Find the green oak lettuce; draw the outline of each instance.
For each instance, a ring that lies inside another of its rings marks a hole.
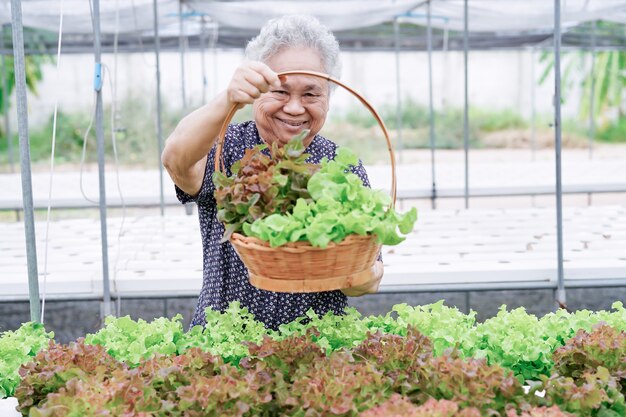
[[[366,235],[371,234],[376,235],[379,243],[386,245],[397,245],[405,239],[402,235],[410,233],[417,218],[417,212],[415,207],[403,214],[396,212],[391,205],[391,197],[379,190],[373,190],[363,185],[361,179],[355,174],[349,171],[351,167],[358,165],[358,160],[352,152],[345,148],[339,148],[334,160],[322,159],[320,170],[312,175],[306,187],[313,201],[298,199],[291,213],[275,213],[242,226],[244,234],[269,242],[273,248],[290,242],[307,241],[314,246],[324,248],[331,242],[338,243],[351,234]]]
[[[46,332],[43,324],[33,322],[23,323],[20,328],[14,331],[7,331],[0,334],[0,399],[14,395],[15,389],[19,383],[20,379],[18,372],[21,365],[30,362],[39,351],[47,347],[50,341],[54,336],[54,332]]]

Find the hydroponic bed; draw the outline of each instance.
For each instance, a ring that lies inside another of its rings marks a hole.
[[[397,305],[386,316],[364,317],[351,308],[345,316],[318,316],[313,312],[275,331],[268,331],[235,302],[223,313],[207,310],[207,326],[183,331],[180,316],[147,321],[108,317],[105,328],[67,345],[56,344],[41,324],[27,323],[17,330],[3,333],[0,338],[0,395],[11,398],[0,403],[3,417],[18,403],[20,413],[31,416],[347,416],[539,417],[543,416],[618,417],[626,416],[626,308],[618,301],[610,311],[558,311],[537,319],[522,308],[509,311],[503,306],[497,316],[477,324],[474,312],[465,314],[440,302],[420,307]]]

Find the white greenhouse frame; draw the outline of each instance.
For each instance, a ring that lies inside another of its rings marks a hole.
[[[102,48],[101,33],[111,33],[121,19],[137,21],[137,16],[129,14],[141,11],[141,36],[153,39],[156,64],[157,139],[160,151],[162,147],[160,71],[159,61],[160,41],[165,31],[168,37],[174,32],[179,38],[179,46],[184,46],[183,36],[205,34],[207,18],[215,26],[229,24],[240,29],[255,30],[269,18],[281,13],[312,13],[334,31],[393,22],[397,35],[400,22],[426,26],[429,69],[430,135],[432,166],[432,189],[429,194],[434,208],[436,198],[447,197],[438,193],[435,177],[434,147],[435,143],[431,60],[433,27],[463,31],[465,94],[464,118],[465,184],[463,192],[465,208],[469,208],[469,136],[468,59],[470,30],[512,31],[536,31],[551,34],[555,59],[554,125],[555,129],[556,182],[553,190],[527,190],[524,194],[553,193],[556,197],[557,257],[558,278],[555,287],[551,284],[482,286],[469,284],[449,288],[457,291],[516,288],[553,288],[556,292],[556,299],[565,305],[566,297],[563,268],[563,238],[561,160],[561,75],[560,69],[562,26],[569,27],[582,22],[593,22],[600,19],[626,23],[626,0],[568,0],[563,11],[563,0],[511,2],[484,0],[408,0],[386,1],[376,0],[360,1],[357,13],[352,0],[333,2],[314,1],[302,2],[263,1],[253,2],[189,0],[136,0],[122,9],[117,9],[117,0],[91,0],[92,16],[71,12],[65,17],[69,33],[86,34],[92,32],[91,21],[93,17],[94,87],[96,94],[96,114],[95,131],[97,140],[103,288],[104,315],[111,314],[111,297],[108,266],[107,219],[107,201],[105,191],[101,56]],[[24,59],[24,26],[50,30],[57,25],[58,17],[50,6],[51,1],[37,0],[11,0],[0,2],[0,23],[6,24],[10,13],[14,48],[20,158],[31,320],[39,322],[40,306],[29,147],[27,104]],[[589,284],[589,286],[626,286],[626,276]],[[159,162],[161,216],[164,207],[162,166]],[[521,191],[492,190],[484,195],[512,195]],[[85,1],[66,0],[67,4],[84,9]],[[588,188],[569,192],[595,192]],[[181,65],[184,65],[184,49],[181,49]],[[332,8],[325,6],[320,3],[332,3]],[[405,197],[417,197],[418,192]],[[396,41],[396,54],[400,48]],[[184,103],[184,77],[182,91]],[[183,3],[188,11],[183,13]],[[592,49],[596,48],[594,36]]]

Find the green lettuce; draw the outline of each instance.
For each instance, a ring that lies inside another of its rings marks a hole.
[[[49,342],[54,336],[54,332],[46,332],[43,323],[27,322],[15,331],[7,331],[0,334],[0,398],[12,396],[20,380],[18,372],[20,366],[31,361],[38,352],[48,346]]]
[[[379,190],[373,190],[365,186],[357,175],[349,171],[351,167],[358,165],[358,158],[346,148],[339,148],[334,160],[322,159],[320,170],[312,175],[307,184],[307,189],[312,201],[298,199],[291,212],[273,214],[250,223],[244,223],[242,228],[245,234],[269,242],[273,248],[289,242],[306,241],[315,247],[325,248],[332,242],[339,243],[351,234],[364,235],[372,234],[376,236],[379,243],[385,245],[397,245],[405,239],[405,235],[410,233],[417,219],[417,212],[415,207],[403,214],[397,212],[391,205],[391,197]]]

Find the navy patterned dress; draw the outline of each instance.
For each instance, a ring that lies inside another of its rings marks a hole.
[[[225,228],[217,219],[217,208],[214,196],[215,188],[211,178],[214,170],[215,146],[209,153],[203,182],[199,194],[194,198],[176,187],[177,198],[183,203],[192,201],[197,202],[203,248],[203,284],[191,325],[206,325],[204,310],[207,307],[223,312],[230,302],[237,300],[268,328],[277,329],[279,325],[290,322],[303,315],[311,307],[319,316],[329,311],[341,315],[347,304],[347,298],[340,290],[315,293],[280,293],[258,289],[249,283],[247,270],[229,242],[220,243]],[[255,123],[251,121],[238,124],[231,124],[228,129],[223,150],[224,163],[227,168],[227,174],[231,175],[229,166],[243,157],[245,150],[262,143]],[[305,151],[311,155],[307,162],[319,163],[323,157],[334,158],[338,146],[331,141],[317,135]],[[364,167],[360,164],[352,170],[362,179],[364,185],[370,186]]]

